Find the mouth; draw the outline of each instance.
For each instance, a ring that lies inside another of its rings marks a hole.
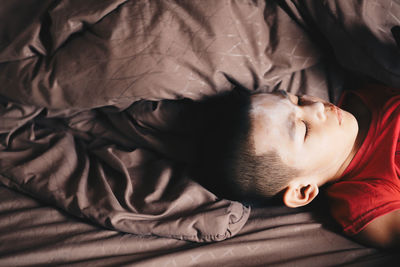
[[[341,109],[334,105],[330,103],[328,103],[329,108],[335,113],[338,120],[339,126],[340,126],[342,122],[343,116]]]
[[[333,109],[338,119],[339,125],[341,125],[342,121],[342,115],[343,117],[342,112],[338,107],[337,107],[333,105]]]

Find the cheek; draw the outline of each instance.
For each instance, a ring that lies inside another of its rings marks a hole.
[[[354,122],[348,117],[347,123],[340,126],[336,123],[334,123],[326,127],[325,128],[326,134],[321,137],[319,141],[319,145],[321,149],[327,154],[329,153],[333,160],[335,158],[345,157],[353,147],[354,143],[357,133],[357,127],[355,127]]]
[[[322,127],[317,128],[319,129],[314,129],[314,133],[309,134],[311,135],[314,134],[314,136],[310,137],[309,141],[306,143],[309,154],[316,155],[314,160],[319,161],[325,161],[331,157],[335,157],[339,153],[340,155],[342,148],[343,144],[344,132],[335,125],[329,124],[331,125],[325,125]]]
[[[336,130],[335,137],[337,140],[338,149],[340,146],[343,150],[347,150],[353,146],[358,132],[358,125],[356,119],[349,113],[343,115],[342,125]]]
[[[345,120],[344,120],[346,124],[343,125],[346,127],[346,131],[350,134],[350,133],[354,133],[357,134],[358,132],[358,123],[356,119],[352,114],[348,113],[347,112],[345,116]]]
[[[351,117],[348,117],[347,124],[339,126],[337,121],[333,120],[328,123],[313,128],[309,138],[299,150],[296,159],[298,165],[303,166],[307,166],[310,170],[315,168],[319,169],[323,166],[328,167],[332,164],[340,160],[351,150],[357,131],[355,131],[354,122]]]

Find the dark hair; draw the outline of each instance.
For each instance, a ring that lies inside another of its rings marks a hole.
[[[200,149],[202,172],[206,181],[205,186],[220,196],[229,198],[242,200],[252,198],[269,198],[274,196],[287,186],[288,182],[298,174],[297,170],[283,163],[279,155],[274,151],[261,155],[256,155],[254,145],[252,138],[251,101],[250,94],[242,89],[236,90],[232,93],[226,94],[208,102],[206,112],[206,127],[203,133],[204,134]]]

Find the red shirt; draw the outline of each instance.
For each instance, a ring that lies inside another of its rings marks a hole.
[[[392,211],[400,209],[400,142],[399,138],[400,132],[400,96],[398,90],[379,86],[368,86],[366,89],[356,92],[371,111],[371,120],[369,129],[365,139],[359,150],[345,171],[342,178],[337,182],[329,187],[326,191],[331,205],[331,213],[338,223],[342,226],[345,233],[349,235],[357,234],[360,231],[369,223],[376,218]]]

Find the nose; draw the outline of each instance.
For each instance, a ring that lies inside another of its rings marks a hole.
[[[309,118],[309,119],[323,121],[326,119],[325,109],[325,105],[321,102],[319,101],[315,101],[317,102],[310,102],[307,106],[306,104],[303,108],[306,114]]]

